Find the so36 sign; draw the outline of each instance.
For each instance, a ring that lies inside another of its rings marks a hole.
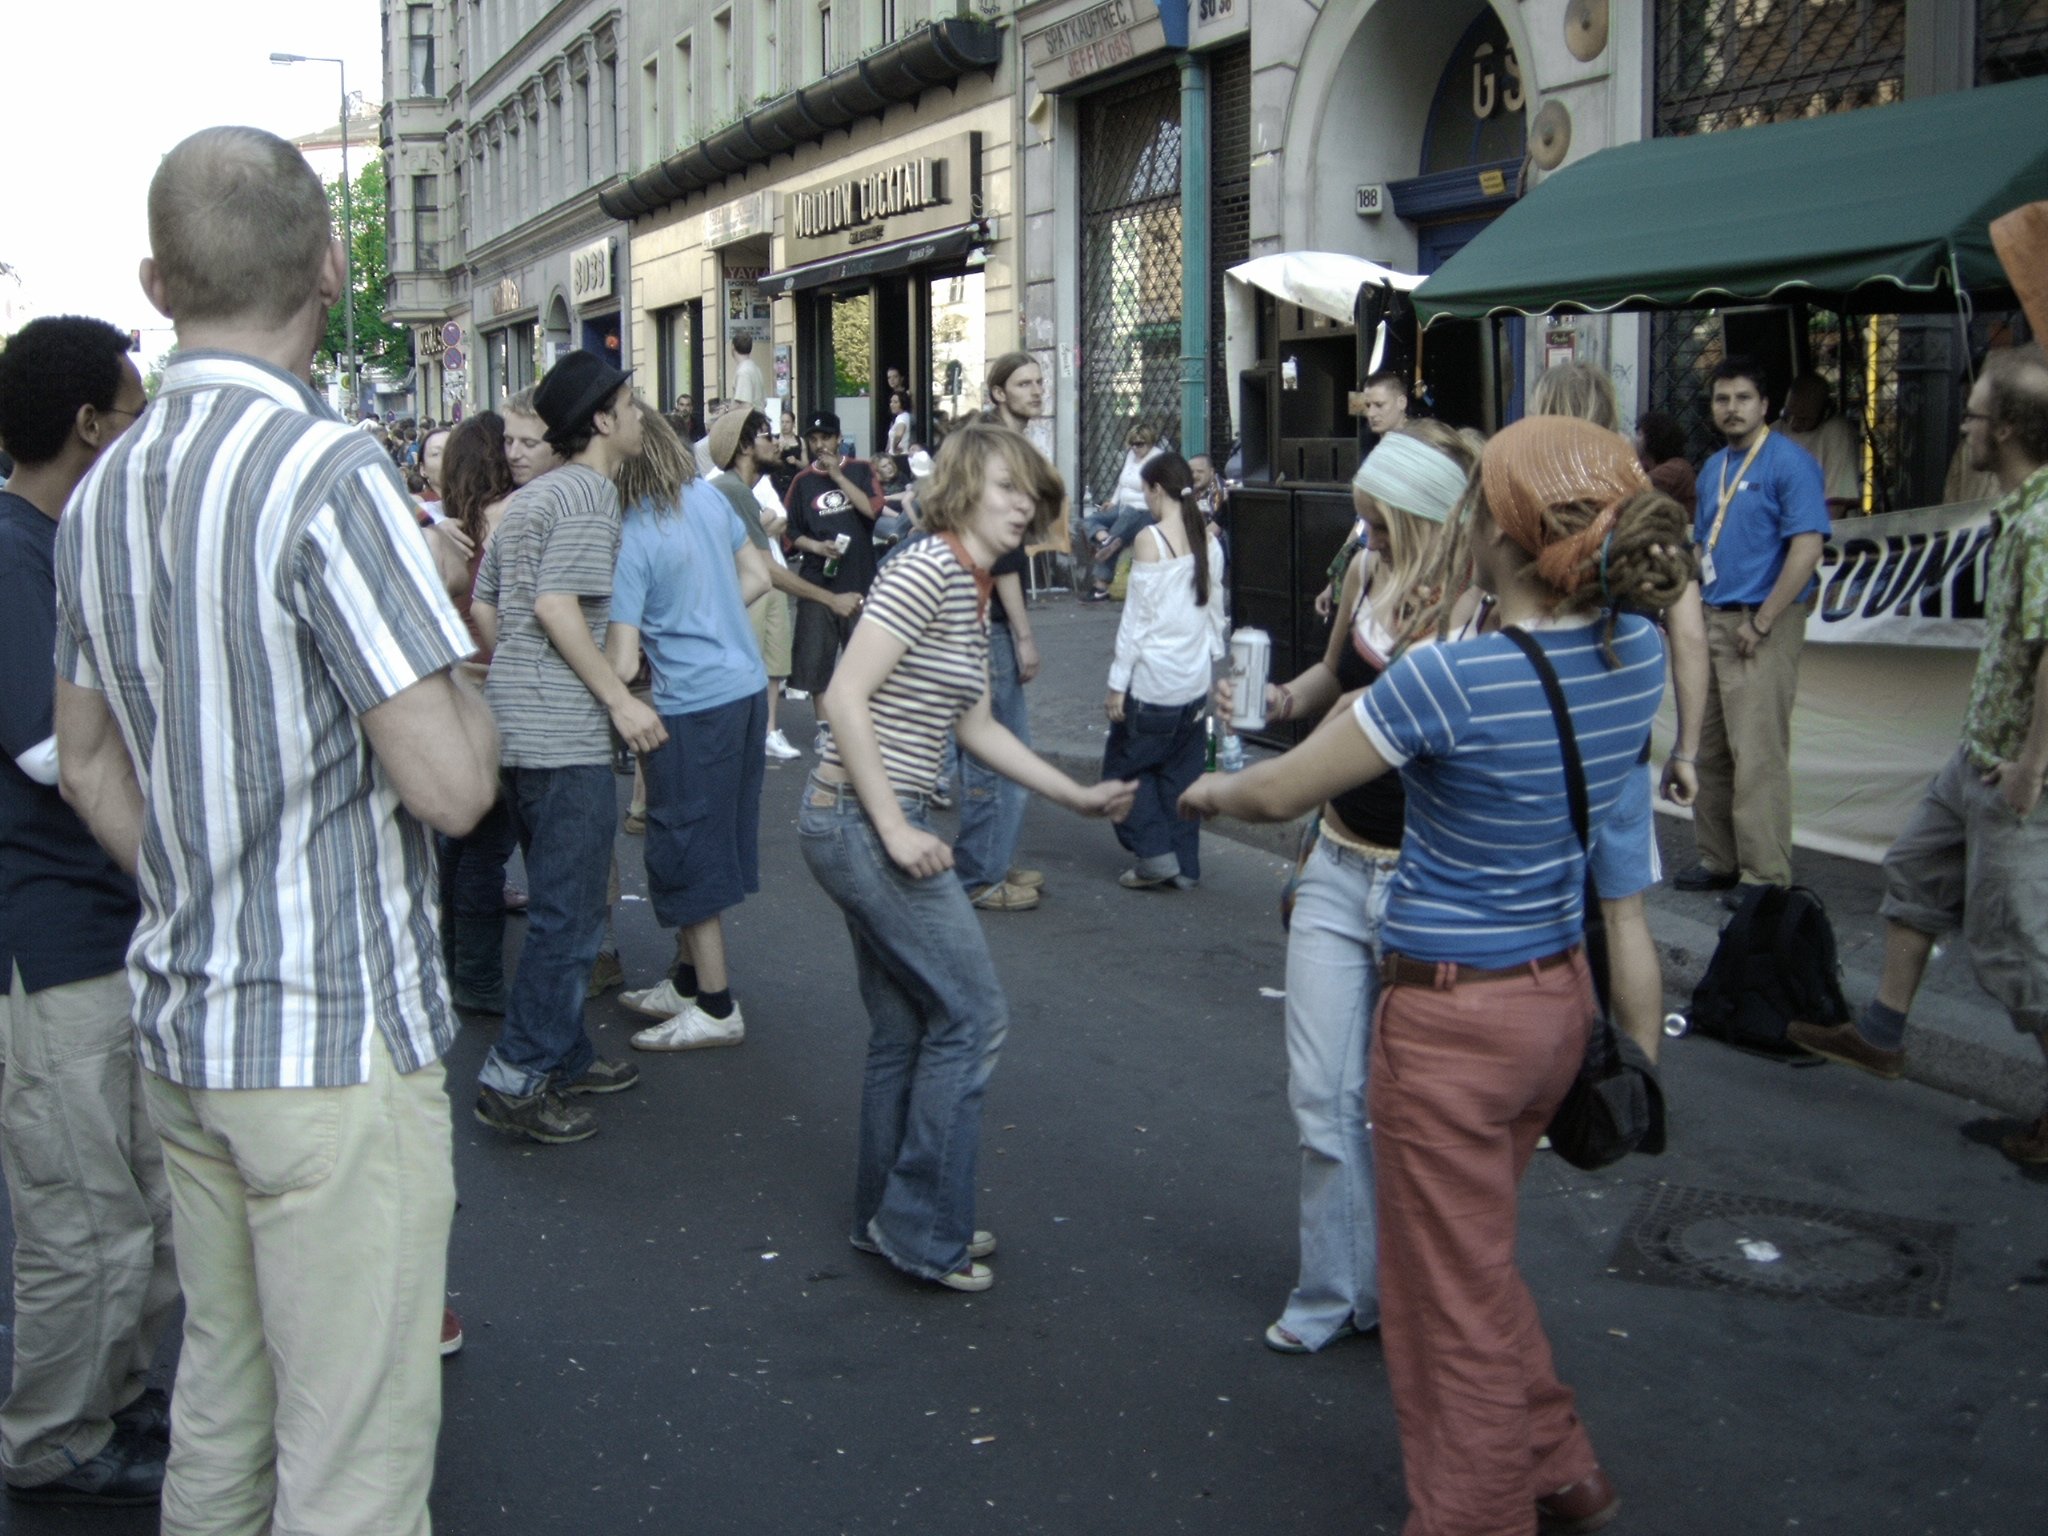
[[[608,236],[576,250],[571,257],[571,277],[570,286],[572,302],[579,304],[609,297],[613,290],[613,239]]]

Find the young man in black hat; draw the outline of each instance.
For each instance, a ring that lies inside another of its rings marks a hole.
[[[615,814],[611,730],[643,754],[667,739],[659,717],[617,678],[604,655],[622,516],[612,472],[641,450],[641,411],[624,374],[590,351],[568,353],[540,382],[532,402],[562,463],[515,493],[479,570],[471,613],[495,655],[485,689],[502,737],[502,791],[525,857],[530,889],[528,928],[500,1034],[480,1072],[476,1117],[485,1124],[544,1143],[579,1141],[596,1133],[596,1119],[575,1099],[634,1087],[639,1069],[598,1057],[583,1020],[587,983],[601,943]]]
[[[801,553],[798,575],[834,593],[867,594],[877,566],[872,528],[884,505],[868,463],[840,457],[841,423],[836,415],[823,411],[807,418],[804,437],[809,460],[792,482],[785,496],[791,545]],[[811,694],[820,729],[815,749],[822,752],[827,725],[821,700],[855,621],[813,603],[804,603],[797,611],[789,687]]]

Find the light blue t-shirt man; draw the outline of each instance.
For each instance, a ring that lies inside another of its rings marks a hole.
[[[741,595],[734,555],[748,544],[747,531],[723,493],[700,478],[684,488],[680,506],[662,508],[650,501],[635,504],[625,515],[613,587],[610,619],[638,630],[652,670],[655,708],[664,717],[691,714],[729,704],[765,690],[768,680]]]

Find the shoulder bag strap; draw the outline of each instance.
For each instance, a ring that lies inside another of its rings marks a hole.
[[[1571,819],[1584,853],[1590,857],[1590,819],[1588,798],[1583,768],[1567,703],[1555,670],[1540,646],[1528,633],[1511,625],[1500,632],[1523,652],[1536,671],[1554,719],[1565,770],[1566,786]]]

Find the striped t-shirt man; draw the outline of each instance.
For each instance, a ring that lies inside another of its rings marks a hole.
[[[497,607],[499,628],[485,692],[501,733],[503,764],[507,767],[549,768],[608,764],[611,760],[610,713],[557,650],[534,613],[535,598],[548,592],[575,595],[594,644],[602,651],[607,638],[615,570],[621,539],[621,512],[618,491],[607,477],[584,465],[568,463],[539,477],[514,494],[479,566],[472,601]]]
[[[189,350],[172,359],[151,409],[96,462],[59,523],[57,672],[76,686],[103,692],[135,766],[145,804],[137,880],[144,910],[128,958],[144,1066],[189,1089],[340,1087],[368,1080],[373,1026],[404,1074],[440,1058],[457,1028],[440,963],[432,838],[372,759],[358,716],[466,657],[475,647],[440,583],[393,464],[372,439],[338,422],[303,382],[253,357]]]
[[[1578,943],[1583,933],[1584,856],[1570,818],[1555,720],[1529,658],[1504,635],[1492,636],[1413,649],[1394,663],[1354,706],[1355,717],[1378,753],[1400,771],[1406,797],[1404,837],[1382,932],[1384,947],[1405,957],[1484,968],[1505,968],[1546,956]],[[1586,777],[1591,831],[1595,839],[1637,763],[1665,684],[1663,645],[1652,622],[1626,613],[1617,621],[1611,670],[1600,651],[1605,619],[1566,620],[1533,630],[1565,692]]]
[[[909,648],[871,697],[870,707],[883,763],[892,787],[900,793],[927,795],[939,776],[946,734],[988,689],[988,634],[975,576],[942,538],[928,538],[905,548],[882,567],[866,600],[860,622],[877,624]],[[823,762],[843,767],[835,741],[828,737]]]

